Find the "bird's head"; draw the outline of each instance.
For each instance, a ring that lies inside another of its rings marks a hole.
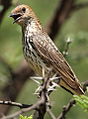
[[[32,19],[36,18],[36,17],[34,13],[31,8],[32,7],[30,7],[26,5],[20,5],[16,7],[16,8],[11,11],[11,13],[10,17],[14,18],[14,22],[12,23],[17,23],[22,26],[26,24],[30,19]]]

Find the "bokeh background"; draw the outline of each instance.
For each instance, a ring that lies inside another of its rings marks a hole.
[[[86,81],[88,78],[88,6],[84,8],[76,11],[72,13],[68,19],[63,24],[57,36],[54,41],[59,49],[63,52],[65,48],[66,41],[69,37],[72,41],[72,42],[69,49],[67,59],[69,63],[72,67],[78,78],[79,78],[80,82]],[[7,84],[9,88],[10,83],[13,80],[10,73],[7,67],[11,67],[12,70],[15,71],[20,67],[24,59],[22,51],[22,47],[21,36],[22,38],[21,29],[17,24],[12,24],[13,20],[7,16],[9,16],[11,11],[15,6],[12,6],[6,13],[1,24],[0,25],[0,98],[2,99],[6,99],[6,95],[10,92],[6,91]],[[36,13],[45,29],[47,30],[47,25],[48,27],[49,22],[51,22],[56,8],[59,0],[19,0],[18,2],[21,4],[26,4],[31,6]],[[57,90],[52,93],[50,97],[51,98],[52,106],[52,110],[55,115],[58,116],[62,110],[63,105],[66,105],[72,97],[73,96],[61,88],[57,88]],[[30,104],[35,102],[37,97],[33,94],[38,85],[34,83],[34,82],[28,79],[22,87],[19,94],[17,94],[16,100],[17,102]],[[74,105],[67,115],[67,119],[88,119],[88,113],[83,110],[79,107]],[[87,2],[88,0],[77,0],[76,2],[77,4]],[[10,108],[10,112],[9,113],[15,112],[18,108]],[[51,118],[47,115],[46,114],[46,119],[50,119]],[[3,111],[5,107],[6,108],[7,107],[3,106]],[[12,90],[12,93],[14,93],[14,90]],[[0,107],[0,111],[2,110]],[[0,8],[1,10],[1,5]]]

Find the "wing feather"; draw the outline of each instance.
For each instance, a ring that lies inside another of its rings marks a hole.
[[[76,89],[80,87],[80,82],[79,84],[78,80],[75,75],[71,68],[63,56],[57,48],[53,42],[47,34],[46,35],[42,34],[42,35],[40,34],[38,35],[37,36],[37,37],[33,39],[34,47],[36,48],[36,52],[39,54],[42,59],[51,65],[52,65],[52,66],[59,74],[62,78],[62,79],[67,85],[73,89],[78,90]],[[81,92],[80,90],[79,92]]]
[[[37,52],[42,58],[43,59],[48,62],[52,64],[53,66],[54,68],[54,66],[58,68],[57,69],[62,71],[63,72],[67,75],[69,76],[69,78],[73,79],[74,81],[76,77],[74,73],[69,65],[63,56],[52,41],[48,36],[48,34],[46,38],[45,35],[41,36],[39,35],[38,37],[33,39],[34,47],[36,48]]]

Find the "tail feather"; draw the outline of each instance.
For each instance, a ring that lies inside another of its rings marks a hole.
[[[67,91],[74,95],[83,95],[84,94],[83,87],[82,89],[81,85],[76,85],[76,87],[72,87],[65,82],[61,79],[59,83],[59,85]]]

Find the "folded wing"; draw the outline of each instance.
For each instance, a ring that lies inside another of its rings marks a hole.
[[[57,48],[53,42],[47,34],[39,34],[37,38],[36,36],[33,40],[33,43],[36,50],[40,57],[45,61],[51,65],[62,78],[62,80],[60,84],[60,85],[66,89],[71,91],[73,93],[78,94],[82,94],[84,93],[80,84],[77,78],[69,65],[63,56]]]

